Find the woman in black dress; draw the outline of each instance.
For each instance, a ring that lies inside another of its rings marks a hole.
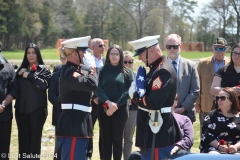
[[[203,133],[201,138],[200,149],[202,153],[222,153],[237,154],[240,150],[240,108],[238,96],[236,92],[231,88],[227,87],[222,89],[219,94],[216,98],[218,105],[219,109],[211,111],[205,118],[203,124],[202,129],[202,133]]]

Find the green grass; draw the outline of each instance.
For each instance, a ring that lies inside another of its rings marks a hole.
[[[190,59],[198,59],[211,56],[214,53],[210,52],[181,52],[180,55],[185,58]],[[6,59],[10,59],[8,60],[15,59],[23,59],[24,53],[26,51],[22,50],[12,50],[4,51],[3,49],[2,53]],[[59,57],[56,51],[56,49],[41,49],[41,52],[43,59],[59,59]],[[226,53],[226,56],[229,56],[230,54],[231,53]],[[165,55],[167,55],[165,51],[162,53]],[[135,59],[138,59],[138,57],[135,57]]]
[[[23,58],[25,51],[23,50],[18,50],[4,51],[3,49],[2,53],[4,57],[8,60],[15,59],[23,59]],[[56,49],[42,49],[41,52],[42,58],[45,59],[59,59],[59,57],[56,51]]]

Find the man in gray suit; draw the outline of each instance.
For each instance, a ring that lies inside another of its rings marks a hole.
[[[178,86],[177,90],[178,98],[178,104],[175,109],[174,112],[180,114],[188,116],[191,119],[192,123],[196,121],[194,104],[197,99],[199,95],[200,87],[199,78],[195,63],[191,61],[180,56],[181,46],[181,38],[179,35],[175,34],[171,34],[166,37],[166,50],[168,55],[168,59],[173,65],[176,71],[178,80]]]

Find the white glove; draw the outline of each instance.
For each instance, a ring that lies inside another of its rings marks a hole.
[[[172,155],[178,151],[180,149],[179,146],[173,146],[175,147],[171,150],[170,155]]]
[[[130,88],[129,89],[129,95],[132,100],[133,96],[133,95],[136,91],[136,81],[134,80],[131,84]]]
[[[84,65],[87,65],[85,66],[90,67],[95,68],[96,66],[95,61],[93,57],[90,53],[86,51],[85,55],[84,53],[83,61]]]

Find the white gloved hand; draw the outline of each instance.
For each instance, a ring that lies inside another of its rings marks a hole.
[[[129,89],[129,95],[132,100],[133,96],[133,95],[136,91],[136,81],[134,80],[131,84],[130,88]]]
[[[93,57],[90,53],[86,51],[85,55],[84,53],[83,61],[84,65],[87,65],[85,66],[90,67],[95,68],[96,66],[95,61]]]
[[[171,150],[170,155],[172,155],[178,151],[179,151],[180,147],[178,146],[173,146],[175,147]]]

